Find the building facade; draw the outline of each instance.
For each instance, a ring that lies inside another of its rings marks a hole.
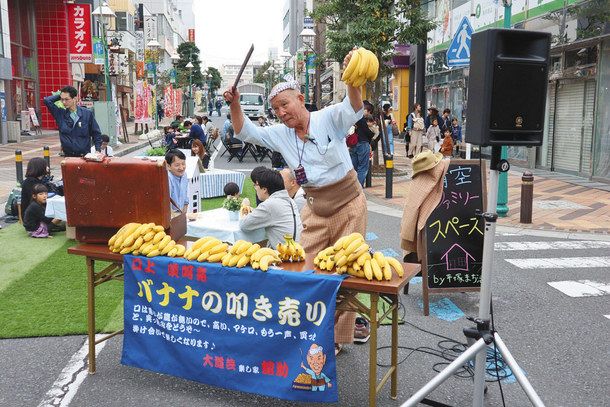
[[[509,158],[521,165],[568,173],[610,182],[610,98],[608,90],[610,83],[610,24],[601,17],[608,12],[608,3],[600,1],[552,0],[512,0],[511,28],[544,31],[552,34],[552,44],[544,141],[542,146],[537,148],[509,147]],[[462,17],[469,16],[474,31],[503,26],[504,10],[502,3],[491,0],[445,0],[427,3],[426,7],[429,17],[437,21],[437,29],[428,33],[426,64],[426,97],[428,105],[435,105],[442,109],[446,107],[464,123],[464,132],[467,141],[467,90],[469,78],[469,67],[449,69],[446,60],[447,49]]]

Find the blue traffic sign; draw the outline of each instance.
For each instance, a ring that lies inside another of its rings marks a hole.
[[[469,21],[468,17],[464,16],[458,26],[455,33],[452,41],[447,51],[447,65],[450,67],[468,66],[470,62],[471,37],[472,39],[473,29]]]

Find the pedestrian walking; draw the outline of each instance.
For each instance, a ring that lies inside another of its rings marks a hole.
[[[385,152],[394,155],[394,136],[397,131],[397,127],[395,132],[396,123],[391,112],[391,106],[389,103],[385,103],[382,108],[383,112],[383,118],[386,128],[387,137],[387,141],[388,145],[385,145]],[[385,144],[385,139],[381,141]]]
[[[454,117],[452,120],[451,131],[453,142],[455,146],[455,155],[458,156],[460,155],[460,145],[462,142],[462,136],[461,127],[458,122],[458,119]]]
[[[218,99],[215,105],[217,113],[219,117],[221,116],[222,100],[220,99]]]
[[[56,121],[59,131],[61,147],[63,152],[66,157],[81,157],[89,153],[93,143],[96,151],[100,152],[102,141],[100,128],[92,112],[87,109],[77,105],[77,90],[71,86],[66,86],[52,95],[44,98],[44,103]],[[63,108],[55,103],[61,101]]]
[[[359,183],[363,186],[369,169],[371,146],[371,142],[376,134],[379,134],[379,130],[372,115],[374,108],[370,102],[364,100],[364,114],[363,118],[356,122],[354,132],[356,137],[355,144],[351,146],[348,145],[353,166],[356,171]]]
[[[409,137],[409,148],[407,154],[409,158],[413,158],[415,154],[416,155],[421,152],[422,148],[422,136],[424,133],[424,120],[421,114],[421,105],[418,103],[416,103],[413,111],[408,115],[407,122],[407,126]]]
[[[211,98],[208,103],[208,109],[210,118],[211,117],[213,116],[214,106],[214,104]]]
[[[316,112],[310,112],[306,109],[299,82],[293,80],[277,84],[269,94],[269,101],[282,124],[265,127],[256,126],[245,116],[239,103],[240,93],[232,86],[223,94],[229,104],[237,137],[246,142],[264,146],[282,154],[290,169],[294,171],[297,182],[302,185],[307,197],[307,204],[302,211],[303,230],[300,243],[310,256],[333,244],[341,237],[354,232],[365,234],[367,221],[366,199],[351,160],[345,140],[351,126],[363,117],[363,103],[360,89],[347,84],[347,97],[340,103],[328,106]],[[340,312],[335,317],[335,331],[336,353],[342,348],[339,344],[353,342],[355,313]],[[343,62],[346,67],[353,54],[351,50]],[[307,266],[313,267],[312,259],[309,255]]]

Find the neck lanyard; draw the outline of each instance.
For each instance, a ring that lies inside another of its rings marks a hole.
[[[307,125],[305,139],[305,141],[303,141],[303,146],[300,153],[299,152],[298,141],[298,137],[296,133],[296,129],[294,129],[295,139],[295,143],[297,151],[297,154],[299,158],[299,166],[301,166],[302,162],[302,158],[304,154],[305,144],[308,138],[307,130],[309,129],[310,120],[310,116],[309,114]]]

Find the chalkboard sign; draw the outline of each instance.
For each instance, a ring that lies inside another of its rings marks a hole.
[[[474,160],[452,160],[445,176],[443,192],[440,202],[427,220],[425,230],[426,257],[424,265],[427,276],[427,288],[436,289],[479,288],[482,266],[484,231],[484,220],[476,214],[477,210],[483,211],[485,199],[485,178],[484,163]]]

